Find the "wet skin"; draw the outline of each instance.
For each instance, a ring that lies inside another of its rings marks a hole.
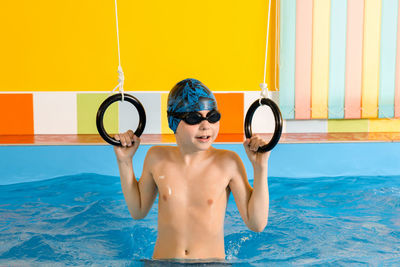
[[[140,219],[145,217],[150,209],[157,195],[159,195],[158,210],[158,234],[153,255],[153,259],[225,259],[224,238],[224,220],[226,208],[230,192],[234,195],[241,216],[250,229],[257,231],[265,227],[268,215],[268,207],[264,204],[260,206],[249,205],[250,200],[253,190],[248,182],[243,163],[236,153],[226,150],[216,149],[211,146],[218,134],[220,122],[211,124],[207,120],[195,125],[189,125],[181,121],[178,126],[175,136],[178,146],[154,146],[150,148],[145,158],[142,175],[138,183],[134,178],[132,163],[132,158],[141,140],[130,132],[116,136],[126,147],[115,147],[120,172],[122,189],[130,212],[134,219]],[[268,162],[268,154],[257,160],[263,162],[261,168],[256,167],[265,178],[260,188],[268,193],[266,169],[264,161]],[[252,143],[247,143],[246,153],[251,150],[257,151],[258,146],[265,144],[256,137]],[[249,216],[249,213],[256,214],[255,207],[265,210],[256,216]],[[266,202],[266,196],[261,194],[261,201]],[[200,111],[201,115],[205,117],[208,111]],[[253,162],[257,162],[253,155]]]

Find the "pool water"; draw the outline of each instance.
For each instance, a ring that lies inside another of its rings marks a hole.
[[[234,265],[272,266],[283,265],[344,265],[400,265],[400,176],[380,177],[286,178],[271,177],[269,181],[270,195],[270,205],[269,224],[263,232],[257,233],[248,230],[242,221],[232,196],[229,201],[225,221],[225,239],[226,263]],[[153,265],[158,263],[151,260],[157,232],[157,205],[154,205],[148,216],[144,220],[135,221],[131,219],[123,197],[118,177],[93,174],[80,174],[27,183],[20,183],[0,186],[0,265],[96,265],[100,266]]]

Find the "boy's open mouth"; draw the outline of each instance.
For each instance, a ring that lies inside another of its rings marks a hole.
[[[211,138],[209,137],[211,136],[205,135],[201,136],[198,136],[195,138],[201,141],[207,141]]]

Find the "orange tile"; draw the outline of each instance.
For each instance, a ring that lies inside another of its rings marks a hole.
[[[214,93],[217,101],[218,109],[221,113],[220,129],[219,132],[221,134],[236,134],[244,132],[244,119],[243,121],[244,113],[244,93]]]
[[[220,143],[229,142],[244,142],[244,140],[245,138],[243,133],[237,134],[226,134],[220,133],[216,139],[215,142],[222,142]]]
[[[29,135],[34,133],[33,114],[33,98],[32,94],[0,94],[0,114],[2,114],[0,117],[0,135]]]

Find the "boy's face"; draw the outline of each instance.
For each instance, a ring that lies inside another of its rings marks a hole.
[[[181,120],[177,128],[175,135],[178,146],[184,146],[187,148],[193,148],[193,150],[207,150],[212,144],[215,140],[218,134],[219,130],[219,121],[215,123],[211,123],[206,120],[201,121],[199,124],[191,125],[187,124],[185,121]],[[201,111],[197,111],[203,116],[201,117],[206,117],[207,113],[211,111],[208,110]]]

